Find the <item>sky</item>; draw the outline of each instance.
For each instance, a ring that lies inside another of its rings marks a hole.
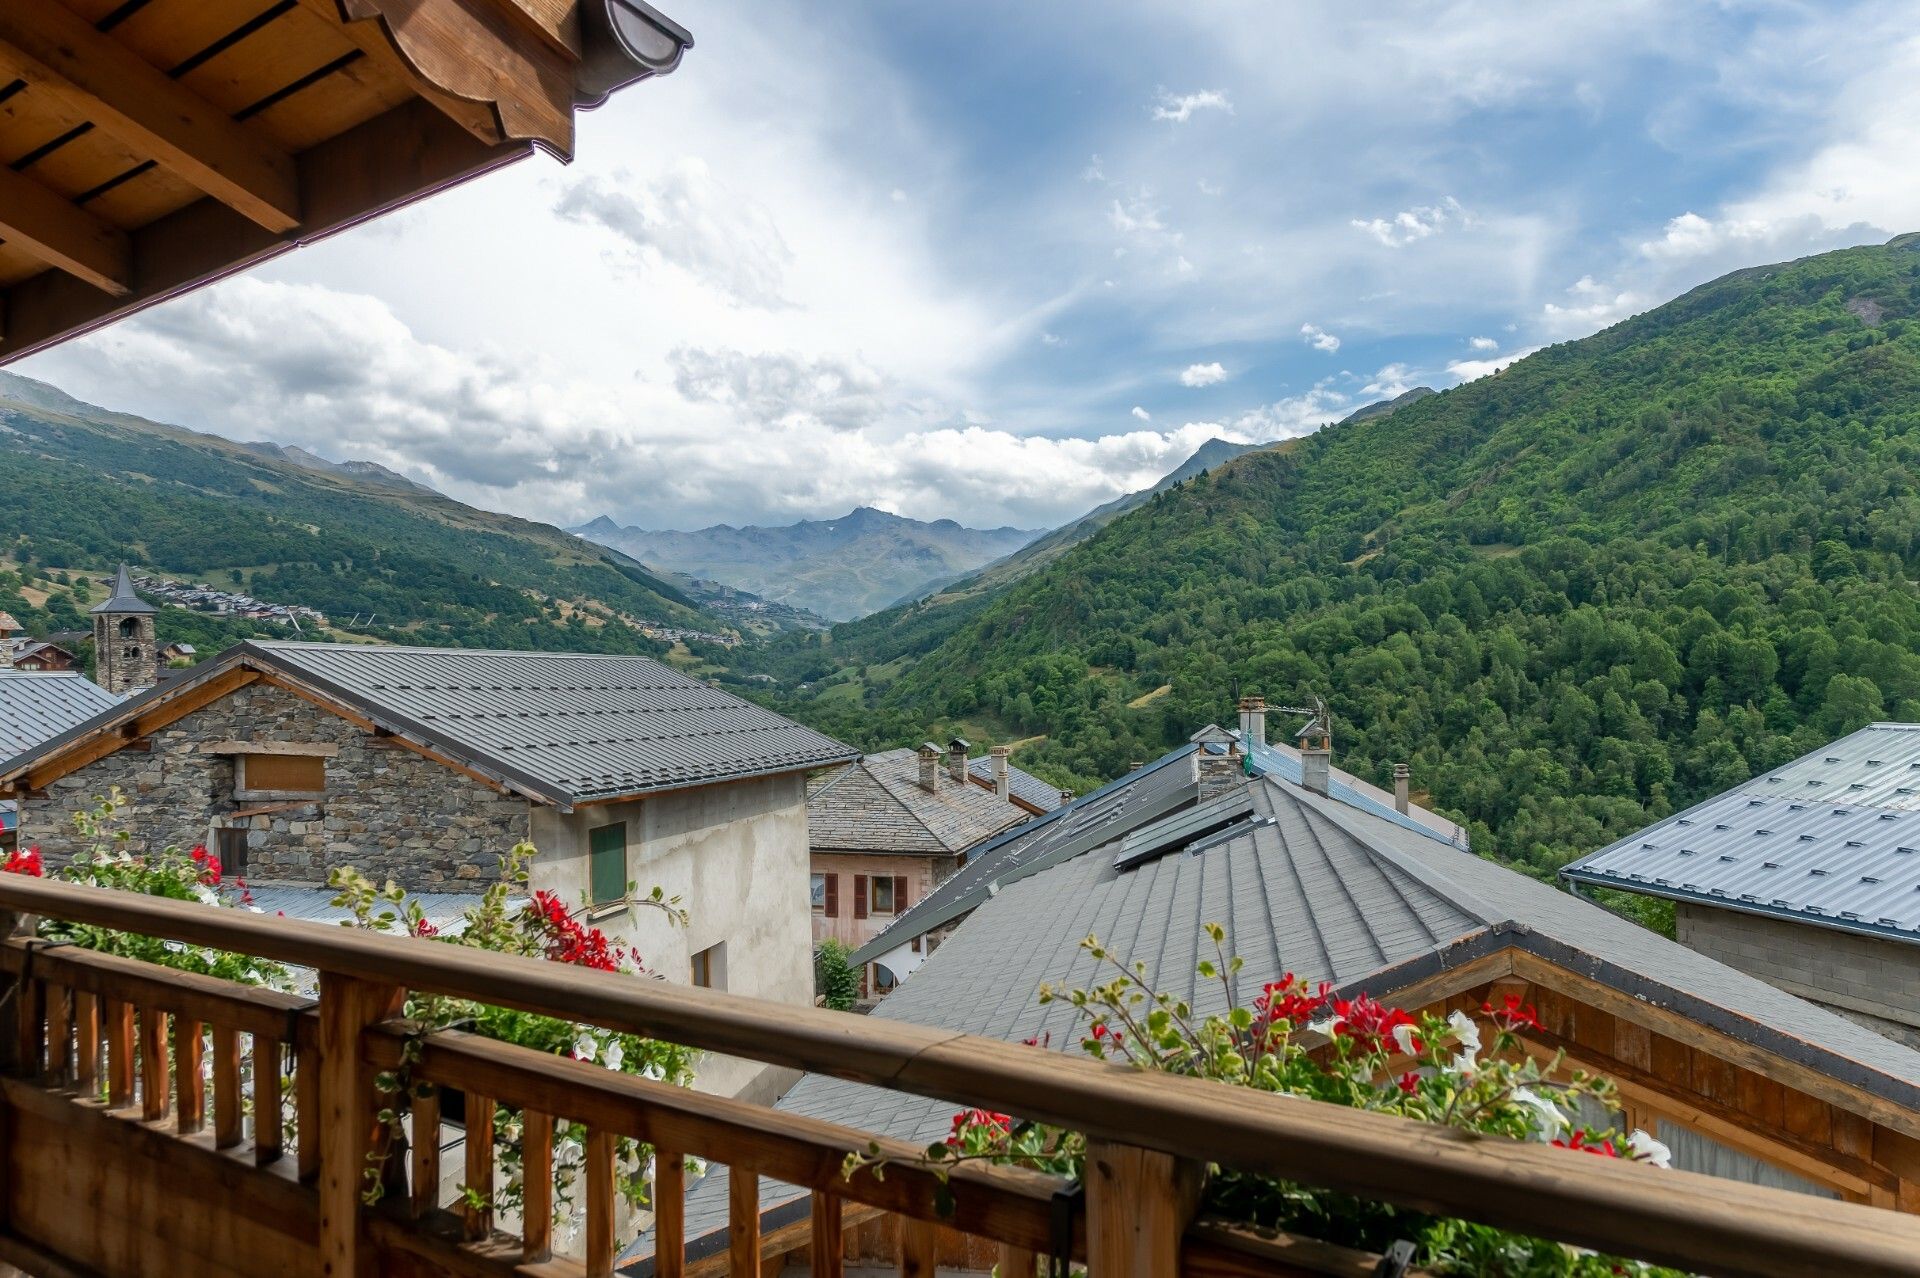
[[[680,68],[582,117],[575,162],[537,158],[29,360],[18,368],[91,402],[219,434],[381,462],[472,504],[568,525],[603,514],[645,528],[793,522],[871,505],[917,518],[1043,529],[1154,481],[1214,435],[1258,443],[1296,436],[1417,384],[1445,389],[1554,342],[1586,336],[1734,268],[1889,238],[1920,223],[1920,37],[1909,0],[1801,3],[1215,0],[1206,3],[661,0],[697,37]]]

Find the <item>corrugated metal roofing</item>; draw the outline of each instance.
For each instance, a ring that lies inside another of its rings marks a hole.
[[[1561,872],[1571,881],[1792,918],[1809,923],[1920,943],[1920,725],[1883,723],[1870,726],[1584,857]]]
[[[1194,798],[1198,788],[1190,759],[1196,747],[1188,745],[1044,815],[1036,817],[968,850],[965,865],[850,956],[855,964],[865,963],[967,913],[998,888],[1114,839],[1126,831],[1174,811]]]
[[[332,903],[339,894],[335,889],[319,886],[255,883],[250,886],[253,908],[270,915],[284,914],[287,918],[326,923],[344,923],[352,918],[351,912]],[[482,903],[482,893],[410,892],[406,899],[420,905],[429,923],[442,933],[456,934],[465,927],[464,915]],[[508,901],[509,910],[524,904],[523,898]]]
[[[1411,805],[1408,814],[1398,813],[1391,795],[1338,768],[1331,768],[1328,789],[1330,797],[1361,809],[1381,818],[1462,849],[1470,848],[1468,836],[1462,827],[1417,805]],[[1298,751],[1289,746],[1257,742],[1250,747],[1254,771],[1270,773],[1295,784],[1303,783],[1303,765]]]
[[[1127,869],[1151,859],[1190,845],[1252,815],[1256,807],[1251,787],[1241,786],[1232,791],[1132,830],[1121,838],[1113,862],[1116,868]]]
[[[117,712],[129,712],[239,664],[275,670],[395,731],[546,800],[569,804],[821,767],[858,758],[858,751],[771,711],[642,657],[285,642],[248,642],[45,743],[50,750],[110,722]],[[15,757],[5,767],[16,770],[25,760]]]
[[[35,673],[0,671],[0,759],[10,758],[58,736],[119,703],[120,699],[76,672]]]
[[[1920,1053],[1666,939],[1572,895],[1374,814],[1268,776],[1248,785],[1259,818],[1212,845],[1120,870],[1112,862],[1126,825],[1099,849],[1036,873],[986,901],[871,1015],[1016,1041],[1037,1038],[1055,1050],[1079,1051],[1076,1013],[1067,1001],[1037,1002],[1040,983],[1084,987],[1101,979],[1101,966],[1078,943],[1092,933],[1125,962],[1144,961],[1152,986],[1187,999],[1201,1015],[1225,1009],[1225,993],[1194,970],[1213,951],[1202,925],[1215,921],[1227,929],[1226,951],[1242,958],[1241,997],[1286,973],[1384,997],[1450,965],[1508,946],[1521,947],[1655,1005],[1670,1008],[1744,1042],[1861,1086],[1902,1106],[1920,1105]],[[955,1106],[810,1073],[777,1103],[784,1110],[924,1144],[945,1135]],[[724,1246],[728,1207],[725,1171],[718,1169],[689,1189],[685,1236],[699,1247]],[[763,1180],[762,1212],[790,1202],[802,1191]],[[650,1238],[632,1254],[649,1255]]]

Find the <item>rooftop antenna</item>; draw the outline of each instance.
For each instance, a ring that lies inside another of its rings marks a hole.
[[[1323,698],[1314,696],[1310,706],[1304,707],[1281,706],[1268,708],[1276,713],[1306,716],[1306,721],[1296,734],[1296,740],[1302,742],[1304,747],[1331,750],[1331,714]]]

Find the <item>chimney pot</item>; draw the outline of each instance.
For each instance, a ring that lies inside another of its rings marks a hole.
[[[1010,802],[1010,782],[1009,761],[1010,749],[1004,745],[990,748],[989,753],[994,792],[997,798],[1004,802]]]
[[[1410,801],[1410,769],[1406,763],[1397,763],[1393,765],[1394,801],[1396,811],[1403,815],[1409,813]]]
[[[919,785],[929,793],[938,793],[939,789],[941,752],[938,746],[928,741],[919,748]]]
[[[1064,789],[1060,791],[1060,807],[1065,807],[1072,803],[1075,797],[1072,791]]]
[[[948,743],[948,771],[951,778],[958,784],[964,785],[968,781],[970,742],[957,736]]]

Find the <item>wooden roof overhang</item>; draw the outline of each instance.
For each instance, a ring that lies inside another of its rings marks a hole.
[[[636,80],[671,71],[692,41],[687,32],[640,0],[0,0],[0,365],[542,149],[568,160],[574,151],[575,115]]]

